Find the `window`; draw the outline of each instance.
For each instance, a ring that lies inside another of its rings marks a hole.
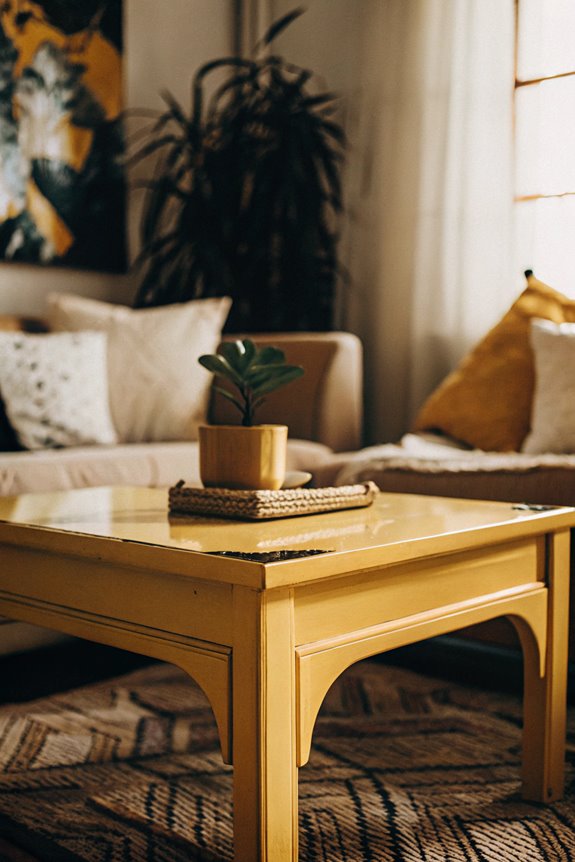
[[[516,198],[516,250],[519,269],[532,268],[537,276],[562,292],[575,298],[575,0],[516,0],[517,16],[516,82],[515,86]]]

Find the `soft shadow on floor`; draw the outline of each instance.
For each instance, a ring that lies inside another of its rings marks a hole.
[[[123,674],[151,663],[149,658],[110,647],[77,639],[73,639],[64,643],[24,653],[0,657],[0,703],[24,702]]]

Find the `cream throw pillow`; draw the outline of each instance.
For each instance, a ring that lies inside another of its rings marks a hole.
[[[196,361],[201,354],[214,352],[220,341],[221,331],[231,305],[229,298],[205,299],[155,308],[137,310],[68,294],[51,294],[48,299],[50,329],[58,331],[98,330],[106,333],[108,338],[108,366],[110,401],[113,422],[121,442],[135,442],[197,439],[197,426],[206,420],[211,377]]]
[[[9,420],[21,444],[27,449],[37,449],[74,446],[89,444],[113,444],[117,440],[109,410],[106,359],[106,337],[104,333],[94,332],[47,334],[38,335],[0,332],[0,392]]]
[[[527,453],[575,453],[575,323],[553,323],[546,320],[534,319],[531,323],[531,342],[534,354],[535,372],[535,386],[531,420],[531,430],[521,450]]]

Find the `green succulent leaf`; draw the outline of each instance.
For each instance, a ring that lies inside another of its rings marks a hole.
[[[236,385],[241,387],[243,383],[242,377],[238,373],[230,364],[224,356],[217,354],[212,355],[201,355],[198,360],[201,365],[209,371],[218,376],[222,376]]]
[[[273,374],[269,374],[264,377],[261,377],[250,383],[250,387],[255,397],[260,397],[273,391],[285,385],[302,376],[304,372],[302,367],[294,366],[285,366],[276,368]]]
[[[279,364],[285,362],[285,353],[280,349],[273,346],[266,346],[259,349],[256,354],[255,363],[259,366],[263,366],[273,364]]]
[[[219,348],[221,353],[236,372],[243,379],[246,371],[252,362],[256,354],[256,347],[250,339],[238,340],[232,342],[224,342]]]
[[[201,356],[198,360],[202,366],[217,376],[224,377],[236,387],[239,393],[232,393],[218,386],[213,387],[230,401],[241,411],[244,418],[244,424],[252,424],[254,411],[262,402],[264,396],[301,376],[304,372],[303,367],[285,364],[285,352],[273,346],[266,346],[258,349],[250,338],[222,343],[218,354]]]

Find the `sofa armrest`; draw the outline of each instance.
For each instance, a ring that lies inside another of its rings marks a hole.
[[[290,437],[322,442],[336,451],[351,450],[360,447],[362,442],[363,378],[362,347],[360,340],[354,334],[343,332],[322,333],[288,333],[248,335],[259,345],[276,345],[285,351],[287,362],[304,366],[305,373],[302,377],[268,396],[258,412],[256,421],[288,424]],[[236,409],[217,393],[213,392],[209,411],[210,421],[220,424],[237,424],[239,415]],[[243,336],[228,336],[225,340],[233,340]]]

